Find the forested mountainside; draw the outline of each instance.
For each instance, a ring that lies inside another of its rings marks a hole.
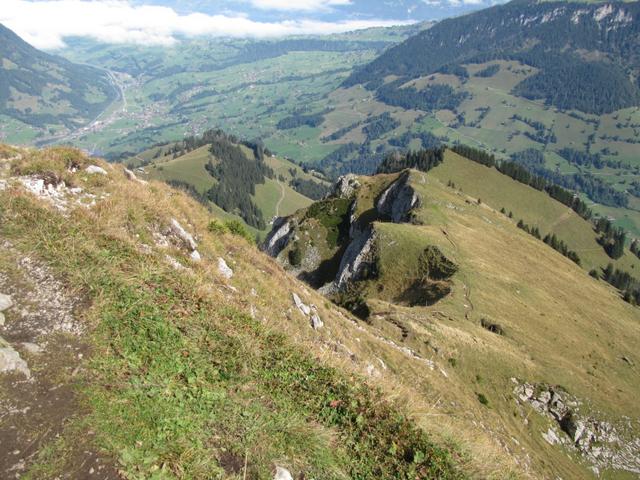
[[[14,121],[21,122],[27,128],[42,130],[49,135],[61,129],[75,129],[95,119],[118,95],[106,72],[91,66],[75,64],[61,57],[50,55],[33,48],[10,30],[0,24],[0,115],[4,118],[0,133],[7,134],[14,128],[7,123]]]
[[[543,99],[549,104],[564,109],[574,109],[589,113],[604,113],[639,104],[639,97],[637,80],[640,70],[640,3],[600,3],[515,1],[464,16],[445,20],[396,46],[350,76],[345,85],[364,84],[377,91],[380,98],[392,104],[419,105],[421,101],[433,104],[459,103],[459,99],[444,90],[418,93],[413,88],[401,88],[408,80],[438,72],[453,73],[462,70],[461,64],[481,63],[491,60],[516,60],[536,68],[537,73],[515,86],[514,92],[526,98]],[[393,81],[383,85],[383,79],[393,75]]]
[[[183,189],[204,205],[217,211],[222,216],[234,217],[243,221],[257,234],[264,234],[275,217],[287,215],[323,197],[329,190],[328,183],[322,174],[276,156],[265,147],[261,141],[241,140],[218,129],[205,131],[201,136],[190,136],[179,142],[158,145],[129,159],[126,163],[144,178],[162,180],[175,187]]]

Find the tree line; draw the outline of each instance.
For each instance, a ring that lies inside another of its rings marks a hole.
[[[577,253],[569,248],[567,244],[562,240],[557,238],[556,234],[549,233],[542,239],[539,228],[536,226],[528,226],[522,219],[517,222],[517,227],[523,230],[538,239],[542,241],[549,246],[571,260],[578,265],[581,265],[581,261]]]

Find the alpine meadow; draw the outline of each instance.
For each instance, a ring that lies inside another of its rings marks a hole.
[[[0,478],[31,480],[343,480],[582,479],[626,480],[640,476],[640,2],[619,0],[303,0],[292,2],[273,0],[5,0],[0,7]]]

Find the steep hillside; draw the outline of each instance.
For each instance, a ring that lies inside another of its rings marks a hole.
[[[401,368],[418,375],[425,365],[339,310],[295,280],[246,241],[221,227],[222,223],[188,196],[159,182],[146,183],[121,166],[113,166],[68,149],[29,151],[1,146],[0,151],[0,306],[3,313],[0,328],[0,470],[2,477],[41,478],[275,478],[360,478],[367,479],[464,478],[460,469],[480,472],[499,467],[490,449],[476,459],[467,461],[463,447],[446,442],[434,427],[429,435],[422,429],[435,423],[416,414],[429,406],[395,370]],[[416,400],[404,406],[387,399],[402,390]]]
[[[328,192],[328,183],[320,173],[309,172],[289,161],[275,156],[259,143],[243,142],[218,130],[204,132],[202,137],[192,137],[181,142],[157,146],[126,161],[129,167],[134,168],[143,178],[161,180],[185,190],[208,207],[217,211],[223,216],[240,218],[258,233],[266,230],[276,217],[288,215],[322,197]],[[249,173],[251,166],[261,166],[253,177]],[[241,198],[239,194],[245,190],[246,195]],[[234,165],[241,165],[236,171]]]
[[[640,426],[638,422],[635,345],[640,335],[640,309],[623,301],[620,293],[517,225],[519,212],[531,223],[542,215],[547,221],[541,227],[565,232],[567,242],[595,237],[587,222],[545,194],[518,183],[492,169],[449,153],[427,173],[411,170],[366,177],[341,177],[333,196],[276,223],[263,248],[297,276],[355,314],[387,340],[435,362],[428,367],[441,374],[413,377],[434,401],[426,416],[441,416],[458,425],[460,436],[468,438],[476,434],[472,425],[481,425],[522,469],[537,478],[628,478],[639,471]],[[498,209],[513,203],[513,219]],[[594,251],[589,262],[607,261]],[[451,174],[466,187],[452,186]],[[623,258],[638,267],[628,251]],[[488,194],[479,199],[475,193]]]
[[[40,138],[71,131],[92,121],[118,96],[117,91],[112,85],[108,75],[102,70],[84,65],[74,64],[63,58],[46,54],[32,47],[4,26],[0,25],[0,115],[3,119],[0,138],[10,137],[13,141],[32,142]]]
[[[399,89],[407,80],[440,72],[456,74],[462,64],[483,62],[489,60],[519,60],[539,70],[536,74],[513,88],[519,95],[533,99],[542,98],[556,107],[600,114],[638,105],[638,87],[635,80],[638,76],[640,65],[638,50],[640,42],[640,3],[622,3],[592,4],[557,2],[516,1],[457,18],[446,20],[391,49],[373,62],[352,75],[346,82],[347,86],[375,81],[381,97],[391,102],[410,103],[417,105],[422,97],[430,104],[448,94],[444,89],[420,95],[412,88]],[[380,85],[380,79],[394,75],[394,87]]]

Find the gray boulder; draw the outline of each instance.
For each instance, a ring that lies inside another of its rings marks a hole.
[[[20,357],[19,353],[8,344],[0,337],[0,373],[18,372],[21,373],[28,378],[30,379],[31,373],[26,362]]]

